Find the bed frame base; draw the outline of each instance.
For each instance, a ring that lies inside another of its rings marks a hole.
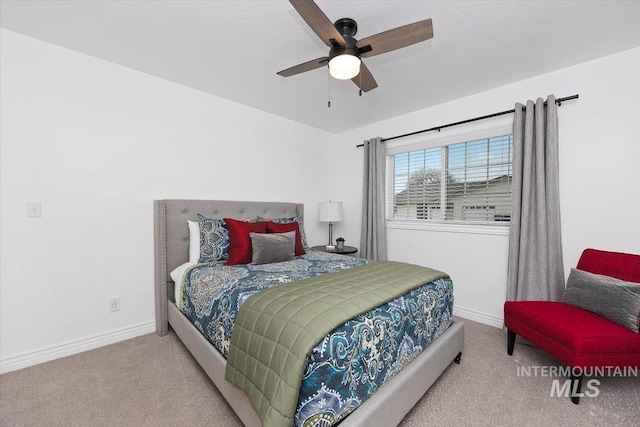
[[[340,423],[340,427],[384,427],[397,425],[422,397],[429,388],[452,362],[459,363],[464,339],[464,324],[458,320],[450,326],[448,330],[427,347],[420,355],[398,373],[358,408]],[[223,357],[186,318],[173,303],[168,303],[168,316],[169,324],[205,371],[246,427],[261,427],[261,422],[246,396],[242,391],[224,379],[226,362]]]

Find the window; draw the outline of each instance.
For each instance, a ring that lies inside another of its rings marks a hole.
[[[415,144],[410,147],[396,147],[388,149],[387,174],[387,188],[388,220],[450,221],[480,224],[508,224],[511,212],[512,160],[513,143],[510,130],[489,131],[489,136],[479,137],[475,134],[471,139],[435,146],[438,142]]]

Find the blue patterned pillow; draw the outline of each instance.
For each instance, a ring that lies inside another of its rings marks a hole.
[[[307,250],[308,246],[304,229],[303,219],[302,215],[298,215],[290,218],[281,218],[271,219],[259,217],[257,219],[261,221],[267,220],[273,222],[273,223],[284,224],[295,222],[297,222],[299,227],[300,234],[302,246]]]
[[[201,263],[228,259],[229,253],[229,234],[226,223],[223,219],[213,219],[197,213],[200,232],[200,255],[199,262]]]

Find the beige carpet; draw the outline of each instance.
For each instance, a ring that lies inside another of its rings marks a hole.
[[[175,335],[162,338],[152,334],[6,374],[0,375],[0,426],[239,426],[240,422],[215,388]],[[640,426],[640,378],[601,378],[598,397],[584,397],[579,405],[573,405],[568,398],[550,397],[552,379],[540,377],[518,377],[517,366],[558,365],[557,361],[534,348],[517,344],[513,358],[506,355],[506,338],[502,331],[495,328],[464,320],[466,326],[465,345],[461,365],[451,365],[402,422],[403,426],[456,425],[563,426]]]

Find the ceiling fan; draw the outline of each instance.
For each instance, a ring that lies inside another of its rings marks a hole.
[[[342,18],[332,23],[313,0],[289,0],[292,5],[310,27],[330,49],[329,55],[299,64],[281,71],[276,74],[287,77],[309,71],[328,65],[330,74],[335,78],[344,80],[351,79],[362,91],[367,92],[377,87],[377,83],[368,68],[360,59],[366,58],[398,49],[433,38],[433,27],[431,18],[392,29],[358,40],[354,38],[357,31],[357,24],[355,20],[348,18]]]

